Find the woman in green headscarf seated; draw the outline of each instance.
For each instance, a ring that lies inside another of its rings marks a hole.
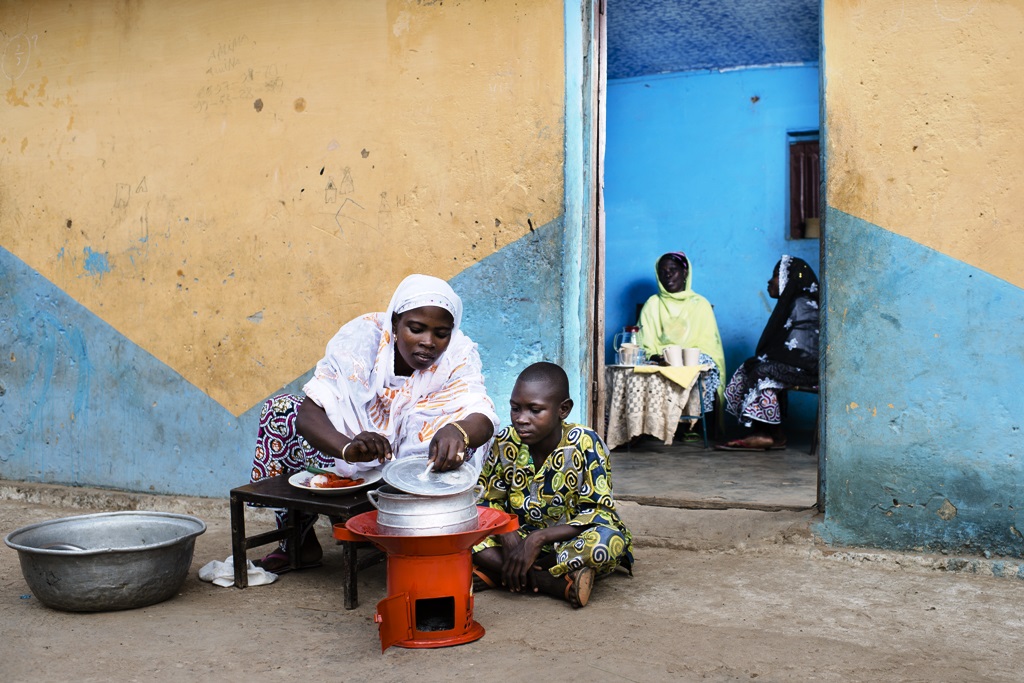
[[[641,341],[648,358],[664,364],[663,348],[670,345],[700,349],[700,364],[713,366],[703,377],[702,404],[705,412],[714,409],[716,393],[721,393],[720,378],[725,372],[724,355],[721,339],[712,306],[705,298],[692,290],[693,269],[687,256],[681,252],[671,252],[661,255],[656,264],[659,293],[650,297],[644,305],[640,314]]]

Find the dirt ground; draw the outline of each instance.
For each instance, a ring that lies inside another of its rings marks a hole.
[[[477,594],[474,616],[488,631],[477,643],[430,650],[390,649],[381,655],[374,615],[376,602],[385,594],[384,566],[364,570],[359,579],[361,604],[353,611],[341,610],[340,555],[325,525],[319,535],[326,548],[325,567],[286,575],[272,585],[239,590],[202,583],[195,574],[202,565],[231,553],[227,500],[174,499],[15,484],[0,485],[0,534],[46,519],[111,509],[152,509],[194,513],[208,524],[208,531],[197,539],[193,569],[178,597],[140,610],[87,614],[51,611],[28,593],[14,549],[0,547],[0,681],[165,681],[322,680],[423,681],[520,679],[539,675],[551,680],[626,681],[1022,681],[1024,657],[1020,649],[1022,580],[931,569],[936,564],[926,557],[839,552],[817,546],[808,531],[811,513],[670,510],[623,503],[623,516],[637,534],[635,577],[615,575],[597,584],[590,606],[578,611],[553,598],[514,596],[493,591]],[[249,521],[250,532],[270,521],[262,516],[259,524]]]

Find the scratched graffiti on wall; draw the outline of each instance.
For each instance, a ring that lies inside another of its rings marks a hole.
[[[204,113],[216,108],[223,109],[236,102],[252,103],[258,113],[263,109],[264,95],[283,91],[284,83],[276,64],[245,65],[246,53],[256,45],[247,35],[242,34],[220,43],[211,50],[207,57],[205,74],[207,81],[196,90],[193,110],[198,113]]]

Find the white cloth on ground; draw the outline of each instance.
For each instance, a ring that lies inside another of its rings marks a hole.
[[[212,561],[203,566],[198,573],[199,578],[204,581],[213,583],[218,586],[229,587],[234,585],[234,575],[233,556],[229,556],[225,561]],[[273,583],[279,576],[257,566],[251,561],[247,560],[248,586],[258,586]]]

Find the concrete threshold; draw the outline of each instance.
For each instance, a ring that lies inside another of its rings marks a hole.
[[[948,572],[1024,580],[1024,562],[1018,558],[994,558],[918,553],[827,546],[812,530],[821,517],[815,509],[785,509],[775,505],[763,509],[738,507],[734,502],[715,507],[704,501],[693,501],[689,508],[685,501],[673,500],[664,505],[658,504],[656,497],[630,496],[638,500],[619,499],[618,506],[621,516],[632,531],[636,548],[663,548],[712,554],[719,553],[780,553],[802,558],[915,573]],[[56,517],[107,511],[148,510],[194,515],[200,518],[220,518],[226,521],[229,516],[228,499],[155,494],[41,483],[0,480],[0,504],[21,503],[57,509]],[[246,511],[246,519],[263,524],[274,524],[271,510],[251,508]],[[325,519],[318,526],[330,528]],[[0,530],[4,536],[14,529]]]
[[[701,498],[689,498],[674,496],[645,495],[635,494],[616,494],[616,500],[635,502],[642,505],[697,510],[721,510],[738,509],[768,512],[791,511],[814,511],[816,507],[800,504],[775,503],[751,501],[732,501]]]

